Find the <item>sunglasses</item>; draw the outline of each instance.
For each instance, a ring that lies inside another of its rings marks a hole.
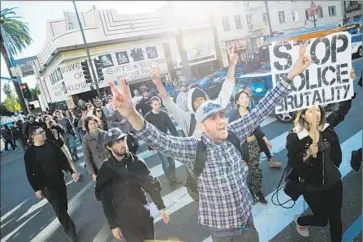
[[[103,112],[100,110],[96,110],[96,112]]]
[[[45,133],[45,131],[43,130],[41,131],[36,133],[33,135],[37,135]]]

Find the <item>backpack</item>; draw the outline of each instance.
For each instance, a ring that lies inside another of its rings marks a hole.
[[[193,114],[191,114],[191,119],[188,135],[188,137],[193,136],[194,131],[196,126],[196,122],[195,115]]]
[[[198,202],[199,198],[199,194],[198,191],[196,178],[200,176],[201,172],[202,173],[205,166],[206,158],[206,148],[202,140],[198,140],[198,142],[196,152],[196,159],[193,173],[187,169],[187,176],[186,183],[185,185],[189,194],[192,198],[194,200]],[[227,139],[234,145],[241,154],[242,158],[243,156],[243,152],[240,146],[240,142],[236,134],[231,131],[228,131],[228,135]]]

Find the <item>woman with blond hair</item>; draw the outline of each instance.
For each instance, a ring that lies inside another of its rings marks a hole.
[[[339,167],[342,161],[342,152],[338,136],[333,128],[343,121],[351,106],[352,99],[339,103],[338,109],[332,113],[327,118],[324,109],[320,106],[311,106],[299,112],[295,121],[295,127],[288,135],[286,144],[288,160],[288,164],[292,169],[288,176],[288,179],[298,185],[293,188],[293,193],[302,195],[309,206],[313,214],[295,218],[296,227],[299,234],[304,237],[309,237],[309,232],[307,226],[314,226],[325,227],[329,221],[330,227],[331,242],[337,242],[342,240],[342,224],[341,213],[343,189]],[[314,111],[316,113],[315,122],[313,116]],[[353,72],[351,76],[353,80],[355,76]],[[316,123],[315,134],[313,124]],[[313,142],[314,137],[317,143]]]

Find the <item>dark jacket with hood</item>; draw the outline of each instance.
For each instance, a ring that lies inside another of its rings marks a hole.
[[[326,174],[327,169],[332,172],[330,174],[335,177],[329,177],[328,179],[340,180],[340,173],[335,171],[337,171],[342,161],[342,152],[338,136],[333,128],[343,121],[345,116],[351,107],[352,100],[348,100],[340,103],[338,109],[327,117],[325,125],[320,130],[320,140],[329,143],[330,148],[329,157],[323,156],[325,147],[319,145],[319,151],[317,157],[315,158],[311,156],[306,161],[302,160],[313,141],[309,135],[307,130],[296,128],[290,132],[287,137],[286,150],[287,148],[288,164],[292,167],[292,171],[288,176],[289,179],[296,180],[301,179],[304,183],[305,189],[310,190],[324,189],[324,185],[329,174]]]
[[[147,205],[148,205],[144,191],[148,193],[151,197],[159,210],[165,208],[160,192],[161,188],[160,182],[156,178],[152,177],[148,168],[144,161],[140,159],[135,155],[128,152],[122,161],[117,161],[111,154],[103,163],[98,172],[95,190],[97,200],[102,202],[104,212],[110,228],[112,229],[118,227],[122,230],[130,227],[137,226],[151,218],[150,212]]]
[[[265,138],[265,134],[262,130],[260,126],[258,126],[253,133],[254,137],[255,136],[260,148],[260,152],[264,152],[268,151],[268,148],[266,144],[263,139],[264,136]],[[238,110],[238,109],[233,111],[229,119],[229,123],[230,123],[240,118],[241,118],[241,116]],[[244,142],[242,146],[242,150],[248,150],[248,146],[247,142]],[[248,155],[246,155],[247,158],[245,159],[248,159]],[[246,161],[249,161],[247,160],[243,159]],[[244,147],[245,146],[247,147]]]

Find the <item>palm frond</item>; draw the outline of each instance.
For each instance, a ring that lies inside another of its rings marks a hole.
[[[1,38],[5,45],[8,51],[12,55],[16,55],[21,52],[32,42],[32,38],[30,37],[29,30],[27,23],[20,20],[22,17],[16,15],[14,11],[13,10],[17,8],[13,8],[9,9],[3,9],[1,12]],[[14,15],[16,16],[8,16],[10,15]]]

